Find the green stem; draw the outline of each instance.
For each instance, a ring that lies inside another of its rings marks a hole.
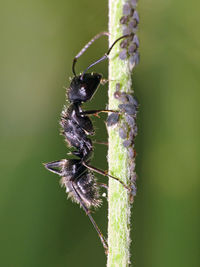
[[[130,263],[130,223],[131,207],[129,194],[120,183],[112,179],[109,179],[108,204],[109,202],[108,215],[108,243],[109,249],[107,267],[127,267]],[[108,128],[109,139],[108,160],[110,174],[121,179],[126,184],[130,184],[130,174],[128,150],[123,145],[123,141],[119,136],[119,128],[124,121],[121,117],[119,125]],[[116,90],[116,83],[120,83],[120,90],[125,92],[132,93],[131,87],[132,83],[131,78],[131,73],[129,69],[128,60],[123,60],[119,59],[119,44],[116,44],[113,49],[109,57],[109,109],[118,110],[119,101],[113,97]],[[110,35],[109,40],[109,47],[118,37],[122,36],[122,28],[119,21],[122,15],[122,7],[126,0],[109,0],[109,31]]]

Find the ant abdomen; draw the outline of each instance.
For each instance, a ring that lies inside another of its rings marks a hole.
[[[99,188],[96,183],[96,180],[92,173],[88,172],[83,173],[80,177],[73,181],[69,176],[66,176],[62,177],[60,182],[62,187],[63,185],[66,189],[67,194],[68,192],[68,197],[72,199],[72,201],[76,202],[76,203],[80,204],[81,207],[85,206],[89,209],[93,208],[92,207],[96,208],[100,206],[102,202],[101,198],[100,200]],[[81,203],[80,201],[81,198]]]
[[[60,181],[61,186],[65,187],[66,191],[71,199],[82,206],[83,202],[87,208],[95,207],[99,207],[102,201],[101,201],[99,193],[99,187],[96,182],[96,178],[93,175],[82,163],[80,159],[63,159],[63,160],[51,162],[44,165],[48,170],[61,176],[62,177]]]

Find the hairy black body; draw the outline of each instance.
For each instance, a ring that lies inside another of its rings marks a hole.
[[[110,175],[105,171],[96,168],[90,165],[91,160],[93,153],[93,146],[91,138],[90,140],[90,135],[94,135],[94,129],[91,121],[88,115],[97,114],[101,112],[111,112],[108,110],[96,110],[82,111],[82,104],[90,100],[91,100],[101,82],[102,76],[98,73],[86,73],[85,71],[80,75],[76,75],[75,70],[75,64],[77,60],[93,42],[95,40],[101,36],[108,34],[103,33],[93,38],[80,52],[74,59],[72,68],[74,75],[67,93],[67,97],[70,103],[68,107],[64,107],[61,116],[60,124],[61,126],[61,132],[65,139],[65,140],[69,147],[73,147],[74,149],[71,153],[78,158],[74,159],[64,159],[57,161],[55,161],[44,164],[48,170],[61,176],[61,184],[66,190],[69,197],[83,208],[93,224],[97,232],[106,251],[107,251],[107,243],[105,239],[90,213],[91,208],[96,208],[100,206],[101,200],[99,191],[101,186],[106,188],[106,185],[97,182],[92,172],[96,172],[106,176],[108,176],[120,182],[128,190],[130,188],[117,178]],[[107,58],[112,48],[116,43],[118,41],[128,36],[122,36],[116,40],[105,55],[99,60],[89,66],[86,70],[88,70],[90,67]]]

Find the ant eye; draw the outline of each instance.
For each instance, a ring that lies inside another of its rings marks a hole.
[[[81,94],[84,98],[86,95],[86,90],[84,86],[83,85],[80,89],[80,96]]]

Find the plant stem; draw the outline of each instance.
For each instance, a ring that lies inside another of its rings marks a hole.
[[[130,197],[128,191],[124,189],[122,185],[115,180],[109,179],[108,204],[109,202],[108,215],[108,243],[109,249],[107,267],[127,267],[130,263],[130,220],[131,210]],[[110,174],[122,180],[126,184],[130,184],[130,172],[128,150],[123,145],[123,141],[119,136],[119,128],[123,123],[124,118],[121,118],[119,125],[112,127],[108,127],[109,141],[108,157],[109,171]],[[114,46],[109,58],[109,109],[118,110],[119,101],[113,97],[116,90],[116,83],[120,83],[120,90],[125,92],[132,93],[131,87],[132,83],[131,78],[131,73],[129,69],[128,60],[123,60],[119,59],[119,44]],[[120,19],[122,15],[122,7],[126,0],[109,0],[109,31],[110,35],[109,40],[109,47],[118,37],[122,36],[122,28],[120,24]]]

